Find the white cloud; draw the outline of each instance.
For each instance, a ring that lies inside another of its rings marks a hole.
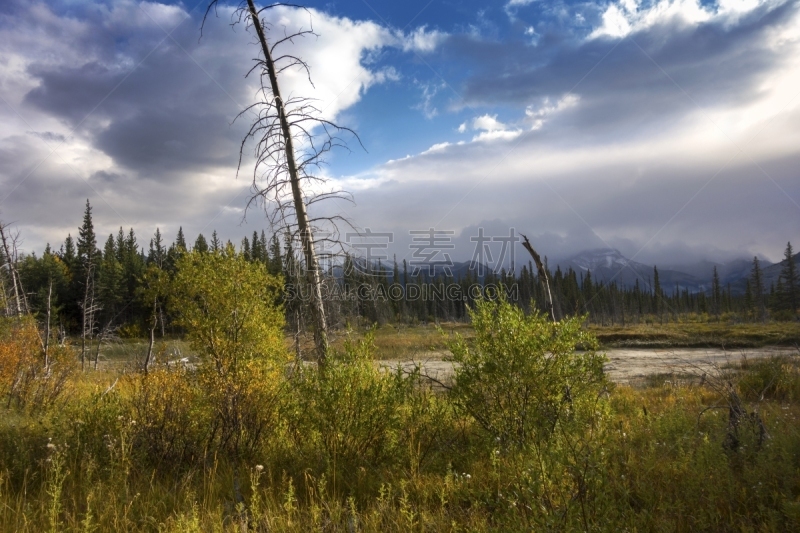
[[[407,52],[411,51],[415,52],[426,53],[432,52],[442,42],[447,38],[448,34],[444,32],[435,29],[428,31],[426,25],[424,25],[407,34],[400,34],[399,38],[402,44],[402,49]]]
[[[492,131],[505,130],[506,126],[501,122],[497,120],[497,115],[490,115],[486,114],[475,118],[474,117],[472,124],[472,128],[478,130]]]
[[[542,128],[547,118],[551,115],[577,105],[580,99],[579,95],[567,94],[561,98],[554,104],[551,103],[549,98],[545,98],[542,105],[537,108],[530,106],[526,108],[525,113],[528,121],[531,125],[530,130],[537,130]]]
[[[444,151],[448,147],[452,145],[452,144],[448,142],[438,143],[433,145],[429,148],[421,153],[421,155],[427,154],[431,153]]]
[[[488,142],[500,140],[504,140],[506,141],[514,139],[519,136],[522,132],[521,130],[490,130],[481,132],[473,137],[472,142]]]
[[[439,115],[439,113],[434,101],[435,96],[443,89],[447,86],[443,83],[426,83],[415,81],[416,85],[421,88],[422,92],[421,101],[413,108],[419,110],[420,110],[427,119],[431,119]]]
[[[591,33],[588,38],[593,39],[601,37],[622,38],[633,32],[640,31],[656,25],[672,21],[688,25],[694,25],[716,19],[728,22],[735,20],[743,14],[751,11],[769,0],[719,0],[716,5],[703,5],[697,0],[660,0],[654,3],[649,8],[641,9],[638,0],[620,0],[619,2],[609,4],[602,15],[602,24]]]

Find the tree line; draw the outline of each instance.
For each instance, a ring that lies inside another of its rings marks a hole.
[[[140,337],[181,333],[165,305],[179,257],[190,250],[200,253],[221,253],[227,249],[249,261],[265,264],[268,273],[283,276],[285,287],[283,302],[289,329],[305,330],[308,313],[304,296],[308,281],[301,271],[300,247],[291,237],[254,232],[237,244],[221,241],[214,230],[208,240],[202,233],[190,244],[181,228],[170,244],[158,228],[145,246],[141,244],[133,228],[108,235],[101,249],[92,218],[92,208],[88,200],[76,238],[69,234],[57,251],[48,244],[41,257],[34,253],[17,256],[13,245],[0,247],[4,313],[13,315],[23,308],[32,312],[61,338],[78,335],[84,342],[105,335]],[[501,294],[527,311],[546,310],[545,288],[535,267],[530,262],[517,271],[488,271],[481,277],[474,269],[457,276],[443,272],[431,277],[426,271],[410,272],[408,261],[374,264],[347,253],[324,271],[325,306],[331,326],[342,326],[357,320],[365,323],[465,321],[476,300]],[[654,266],[652,278],[630,286],[597,280],[589,270],[584,273],[558,267],[553,272],[545,265],[555,306],[563,316],[587,315],[592,324],[613,325],[676,321],[688,317],[711,320],[762,321],[770,319],[797,319],[800,285],[793,250],[789,242],[778,281],[767,288],[758,258],[754,258],[744,292],[734,292],[730,284],[723,286],[714,267],[711,288],[704,292],[690,292],[688,288],[665,290],[660,284],[658,268]],[[6,226],[2,238],[10,239]]]

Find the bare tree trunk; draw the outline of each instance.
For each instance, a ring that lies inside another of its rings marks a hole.
[[[6,292],[5,279],[0,275],[0,291],[2,291],[3,302],[5,307],[5,315],[8,316],[12,315],[10,304],[10,299]]]
[[[306,265],[306,275],[312,290],[311,312],[314,325],[314,337],[320,365],[324,364],[328,350],[327,327],[322,291],[322,281],[314,245],[314,240],[306,208],[301,189],[295,158],[292,134],[282,98],[280,92],[274,62],[253,0],[248,0],[248,5],[251,18],[259,39],[264,56],[277,111],[285,144],[285,151],[296,216]]]
[[[81,371],[85,369],[87,333],[89,337],[89,351],[91,351],[91,341],[93,337],[94,321],[94,314],[97,310],[94,301],[94,292],[93,273],[94,265],[90,262],[87,266],[87,272],[84,299],[83,301],[82,326]]]
[[[17,275],[15,264],[15,254],[12,254],[11,246],[9,248],[8,239],[5,230],[5,226],[0,222],[0,239],[2,242],[7,263],[11,276],[11,282],[12,282],[16,311],[16,316],[23,314],[21,298],[20,298]]]
[[[152,325],[150,329],[150,337],[148,349],[144,364],[144,373],[147,374],[152,356],[154,345],[154,339],[155,331],[157,323],[157,299],[154,299],[153,314],[152,321],[153,319]]]
[[[556,322],[561,318],[561,312],[557,302],[553,300],[548,277],[546,271],[539,255],[533,248],[528,239],[525,235],[520,234],[523,238],[523,245],[533,258],[538,270],[539,278],[543,286],[544,292],[547,300],[547,304],[553,321]]]
[[[102,342],[102,341],[106,335],[112,333],[112,327],[113,319],[111,319],[106,325],[103,329],[101,329],[97,337],[97,347],[95,353],[93,368],[96,372],[97,371],[99,359],[99,354]]]
[[[294,337],[295,343],[296,362],[302,361],[302,356],[300,342],[301,328],[301,324],[299,311],[295,311],[296,332]]]
[[[102,331],[98,334],[97,339],[97,346],[95,350],[95,353],[93,365],[93,370],[97,371],[98,364],[99,358],[99,353],[101,346],[104,332]]]
[[[45,370],[49,369],[49,345],[51,333],[51,305],[52,287],[53,283],[51,278],[49,285],[48,296],[47,300],[46,321],[45,329],[44,350],[44,362]]]

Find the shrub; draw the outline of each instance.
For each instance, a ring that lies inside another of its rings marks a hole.
[[[58,346],[52,346],[49,350],[50,359],[49,366],[45,367],[40,338],[35,321],[31,317],[3,319],[0,323],[0,398],[4,398],[8,406],[14,405],[20,408],[43,408],[53,404],[63,392],[68,377],[73,370],[74,362],[68,350]]]
[[[338,465],[345,471],[362,466],[376,466],[389,462],[395,455],[397,441],[401,426],[403,405],[412,387],[411,381],[404,378],[400,371],[392,372],[376,368],[373,362],[374,329],[361,340],[346,339],[343,350],[331,354],[322,368],[307,367],[300,372],[298,394],[300,423],[298,429],[304,426],[315,436],[323,454],[325,463],[330,466]],[[305,439],[305,431],[301,430],[296,433]]]
[[[488,435],[506,445],[523,447],[532,442],[545,442],[557,428],[569,426],[581,432],[594,421],[600,393],[605,390],[607,384],[603,371],[604,356],[596,352],[597,342],[593,336],[581,329],[582,318],[567,319],[553,324],[543,315],[536,313],[526,316],[522,310],[505,301],[479,301],[469,313],[477,336],[471,344],[458,335],[449,345],[455,365],[455,385],[452,391],[453,400],[473,417]],[[580,346],[586,351],[576,351]]]
[[[191,346],[202,356],[197,373],[197,382],[202,392],[201,399],[209,419],[209,447],[231,453],[235,461],[255,452],[268,431],[277,425],[277,404],[284,386],[284,368],[290,357],[283,343],[283,312],[277,303],[283,287],[280,279],[269,274],[262,263],[248,261],[230,247],[224,251],[212,253],[185,253],[178,260],[169,305],[178,325],[184,328]]]
[[[760,401],[764,399],[793,402],[800,399],[800,366],[797,361],[786,357],[773,357],[763,360],[749,361],[743,367],[744,371],[737,381],[739,392],[745,400]]]
[[[201,457],[209,432],[208,415],[200,407],[200,392],[196,376],[181,366],[172,368],[157,368],[146,374],[135,374],[128,378],[131,382],[131,392],[130,401],[133,439],[135,449],[146,457],[150,463],[167,467],[183,462],[191,463]]]

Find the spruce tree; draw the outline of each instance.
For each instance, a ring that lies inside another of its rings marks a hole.
[[[100,302],[104,316],[104,322],[109,322],[113,320],[121,305],[122,290],[124,273],[123,268],[117,258],[117,252],[114,236],[110,234],[105,244],[103,256],[99,266],[98,283]]]
[[[92,209],[88,199],[87,200],[83,219],[83,223],[79,229],[79,233],[77,243],[77,255],[84,268],[88,268],[88,265],[95,264],[99,254],[97,247],[96,235],[94,230],[92,216]]]
[[[766,318],[765,301],[764,303],[765,291],[763,277],[758,258],[754,256],[750,278],[753,295],[756,316],[758,320],[765,320]]]
[[[77,257],[76,252],[74,241],[70,234],[68,234],[67,238],[66,238],[60,254],[62,260],[69,268],[73,268]]]
[[[187,246],[184,234],[181,225],[178,232],[175,243],[175,247],[179,252],[183,252],[187,251]]]
[[[750,279],[746,279],[745,288],[744,304],[745,308],[746,315],[750,316],[755,314],[755,307],[751,283]]]
[[[653,285],[654,290],[653,309],[657,315],[661,316],[661,309],[662,303],[661,301],[662,291],[660,283],[659,274],[656,266],[654,266],[654,270]]]
[[[713,267],[712,286],[713,310],[715,315],[719,318],[720,312],[721,314],[722,293],[719,276],[716,265]]]
[[[283,259],[281,253],[281,248],[279,239],[277,234],[274,234],[271,243],[269,257],[269,265],[268,269],[271,274],[277,275],[282,273],[283,265]]]
[[[262,230],[260,235],[259,244],[261,250],[262,256],[262,261],[266,264],[268,264],[270,260],[268,250],[268,245],[264,230]]]
[[[198,235],[193,247],[193,251],[200,253],[206,253],[209,251],[209,247],[207,241],[202,233]]]
[[[777,296],[779,300],[781,309],[790,311],[794,317],[796,315],[800,298],[797,291],[800,291],[800,279],[798,276],[797,268],[791,243],[789,241],[785,250],[785,254],[779,281],[783,281],[781,290],[777,291]]]
[[[163,242],[163,238],[159,228],[157,227],[154,236],[150,242],[150,248],[148,256],[148,263],[154,264],[160,268],[164,268],[167,253],[166,248]]]
[[[252,258],[251,249],[249,241],[247,237],[244,237],[241,244],[241,252],[245,259],[251,262]]]

